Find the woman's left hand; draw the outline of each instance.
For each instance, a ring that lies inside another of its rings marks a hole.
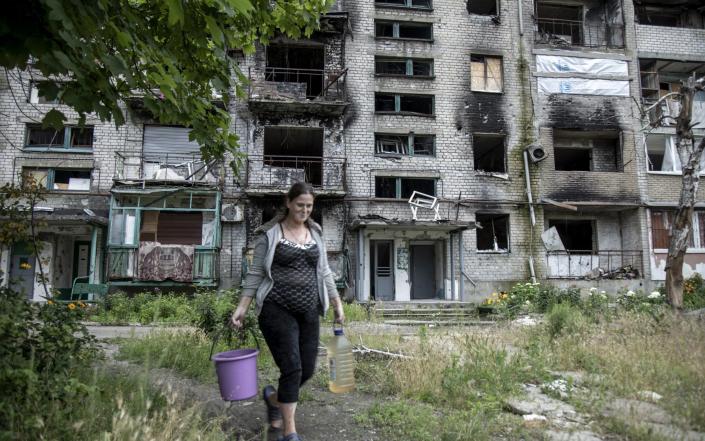
[[[343,324],[345,319],[345,316],[343,308],[342,302],[340,302],[335,306],[334,310],[335,322],[338,323]]]

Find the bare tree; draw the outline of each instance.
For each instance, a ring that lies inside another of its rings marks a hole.
[[[667,300],[674,309],[683,309],[683,262],[692,233],[692,220],[700,176],[700,163],[705,145],[705,137],[695,144],[691,123],[692,119],[694,97],[695,93],[705,90],[705,77],[696,80],[692,75],[688,80],[683,83],[679,92],[671,93],[663,97],[646,111],[659,107],[662,101],[674,97],[680,101],[680,109],[678,115],[674,118],[668,115],[664,115],[654,122],[652,126],[660,125],[665,119],[675,120],[676,130],[676,151],[682,165],[682,186],[679,203],[671,227],[671,235],[665,269],[666,273],[666,280],[665,284]]]

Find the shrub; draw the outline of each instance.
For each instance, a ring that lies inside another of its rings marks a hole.
[[[553,305],[546,316],[547,330],[550,337],[555,338],[561,335],[579,333],[585,329],[586,323],[585,318],[578,308],[566,302],[567,303],[558,303]]]
[[[87,368],[97,356],[98,350],[94,338],[80,321],[85,315],[85,305],[81,302],[66,304],[29,302],[24,295],[5,288],[0,288],[0,347],[0,419],[3,423],[0,429],[0,439],[40,439],[47,415],[54,415],[58,412],[69,412],[62,403],[79,401],[90,392],[90,385],[76,378],[76,373]],[[64,436],[70,437],[70,430]]]
[[[699,273],[695,273],[694,275],[685,281],[684,286],[683,301],[685,309],[693,310],[698,309],[705,308],[705,283],[702,277]]]

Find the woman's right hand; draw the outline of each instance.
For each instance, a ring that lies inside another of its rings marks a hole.
[[[231,318],[231,324],[236,328],[242,328],[244,324],[246,313],[246,308],[242,307],[242,305],[241,305],[236,308],[236,309]]]

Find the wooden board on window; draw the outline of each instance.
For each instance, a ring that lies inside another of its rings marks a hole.
[[[196,212],[192,213],[186,212],[175,212],[163,211],[159,213],[158,226],[158,239],[161,244],[202,245],[202,232],[203,216],[201,212]]]
[[[158,231],[159,211],[143,211],[142,216],[140,234],[140,241],[153,241],[157,242],[159,240],[157,232]]]

